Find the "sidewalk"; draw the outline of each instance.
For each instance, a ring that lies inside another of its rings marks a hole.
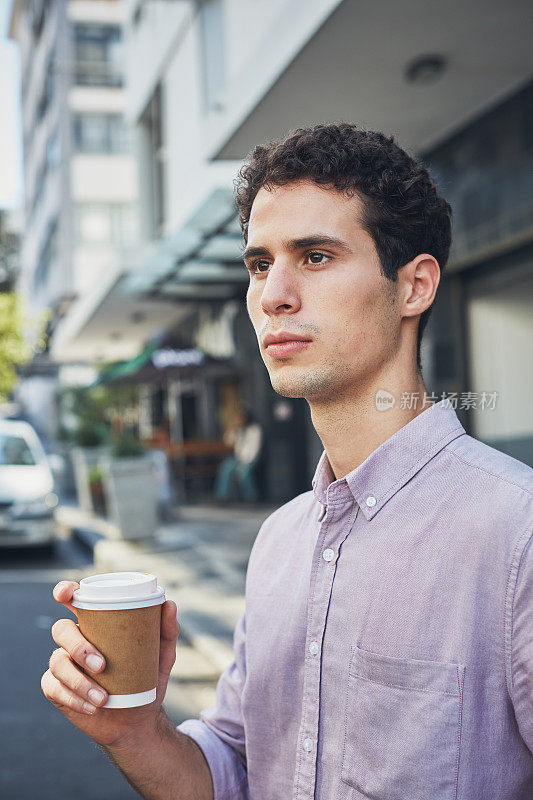
[[[94,566],[87,570],[87,574],[115,571],[147,571],[157,575],[158,583],[165,588],[166,599],[176,601],[181,629],[180,640],[182,652],[174,668],[179,671],[178,680],[214,680],[232,660],[233,630],[244,607],[245,572],[250,551],[261,524],[276,507],[270,506],[237,507],[185,506],[180,508],[178,518],[159,527],[153,540],[140,542],[128,542],[121,539],[117,528],[106,520],[92,516],[73,506],[60,506],[55,513],[60,536],[75,537],[93,551]]]

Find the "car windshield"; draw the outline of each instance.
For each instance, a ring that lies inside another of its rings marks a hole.
[[[0,466],[31,465],[36,465],[36,460],[27,442],[23,437],[3,434],[0,434]]]

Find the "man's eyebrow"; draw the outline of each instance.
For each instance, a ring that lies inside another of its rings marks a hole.
[[[335,237],[317,234],[295,239],[287,240],[284,244],[285,249],[294,252],[312,247],[328,246],[348,253],[352,252],[348,244],[344,241]],[[256,256],[264,256],[270,254],[268,248],[259,246],[247,247],[243,253],[243,261]]]

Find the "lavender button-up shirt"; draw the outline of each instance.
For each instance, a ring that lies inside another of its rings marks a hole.
[[[453,408],[441,400],[401,428],[346,477],[335,480],[325,452],[319,461],[311,490],[283,505],[263,523],[251,553],[246,580],[246,609],[234,634],[234,660],[219,679],[216,705],[178,726],[201,746],[212,772],[216,800],[361,800],[533,800],[533,469],[466,435]]]

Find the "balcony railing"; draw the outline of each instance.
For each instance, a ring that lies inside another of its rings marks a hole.
[[[79,86],[114,87],[121,87],[123,84],[123,78],[122,71],[116,65],[97,61],[84,61],[75,63],[74,76],[75,84]]]

